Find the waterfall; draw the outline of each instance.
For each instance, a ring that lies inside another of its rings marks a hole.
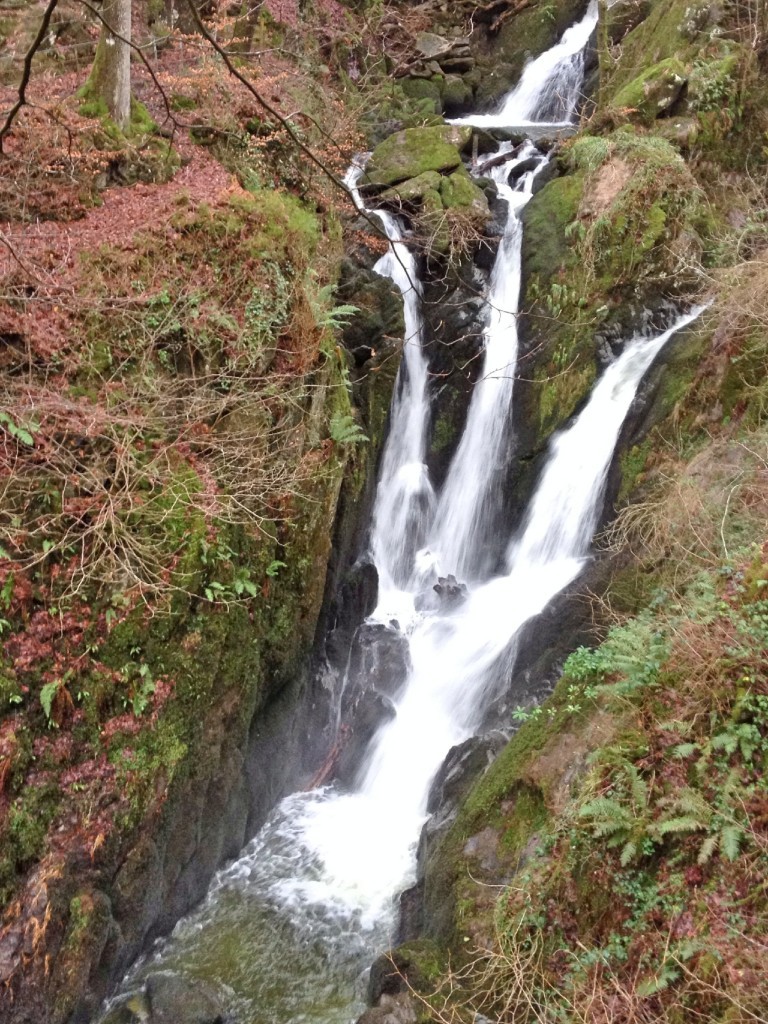
[[[533,179],[547,160],[528,143],[512,161],[493,168],[491,172],[500,196],[508,206],[508,218],[492,273],[488,302],[490,319],[484,335],[484,360],[480,378],[474,388],[465,428],[441,493],[429,539],[430,559],[442,574],[452,573],[461,579],[473,579],[482,560],[480,556],[492,499],[490,492],[499,465],[497,460],[503,449],[503,440],[508,431],[518,346],[517,318],[521,280],[522,210],[531,197]],[[534,157],[538,160],[537,166],[523,175],[513,189],[506,183],[515,166]]]
[[[390,414],[389,432],[378,480],[371,535],[372,556],[379,575],[380,600],[399,591],[411,577],[415,552],[422,542],[431,512],[434,497],[424,459],[428,413],[427,366],[423,351],[423,332],[420,308],[421,290],[415,259],[404,241],[404,230],[397,218],[385,211],[364,211],[379,220],[390,243],[389,249],[373,267],[376,272],[391,279],[403,296],[404,322],[403,362],[398,376]],[[357,162],[344,178],[358,209],[365,210],[357,186],[365,165]]]
[[[583,19],[565,32],[559,43],[526,65],[518,85],[503,101],[498,112],[484,115],[471,115],[453,123],[469,123],[484,128],[519,126],[569,124],[578,108],[584,71],[584,51],[598,21],[598,0],[591,0]]]
[[[218,875],[204,904],[181,922],[160,949],[126,978],[123,993],[136,991],[146,974],[159,969],[218,979],[227,1005],[243,1021],[337,1024],[352,1019],[362,1006],[359,976],[375,954],[387,945],[395,919],[395,893],[414,878],[416,847],[432,779],[450,748],[476,731],[495,682],[499,661],[513,647],[518,631],[578,575],[585,561],[602,506],[606,476],[619,434],[641,380],[669,338],[699,315],[694,309],[659,334],[633,337],[604,371],[579,416],[553,439],[523,525],[516,537],[506,537],[507,563],[502,575],[491,576],[482,559],[484,525],[492,508],[497,461],[509,435],[516,359],[522,225],[520,216],[544,157],[511,188],[506,181],[516,165],[538,154],[530,144],[508,161],[493,170],[498,190],[510,212],[492,274],[482,376],[474,390],[464,433],[436,501],[425,464],[429,407],[427,364],[422,350],[421,287],[402,223],[387,213],[375,212],[391,245],[375,269],[392,279],[403,295],[406,325],[403,358],[391,410],[389,433],[381,465],[371,529],[371,550],[380,578],[380,601],[372,619],[389,624],[394,613],[410,647],[411,665],[391,720],[374,735],[351,793],[331,786],[285,798],[236,862]],[[597,19],[594,3],[583,20],[567,32],[556,46],[529,65],[499,114],[466,119],[477,125],[569,118],[576,107],[583,64],[582,52]],[[419,601],[437,569],[467,576],[471,584],[462,602],[449,607]],[[361,210],[357,183],[361,171],[355,167],[346,180]]]

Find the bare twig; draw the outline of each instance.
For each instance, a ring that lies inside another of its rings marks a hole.
[[[11,127],[16,116],[26,102],[26,91],[30,80],[33,58],[46,36],[52,16],[58,4],[58,0],[49,0],[36,35],[25,56],[24,61],[21,81],[18,90],[18,98],[8,113],[5,121],[0,131],[0,155],[4,152],[3,148],[4,140]]]

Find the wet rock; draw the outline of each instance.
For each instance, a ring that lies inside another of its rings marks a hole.
[[[454,820],[459,806],[477,780],[487,769],[507,742],[508,737],[502,731],[494,730],[482,736],[475,736],[452,748],[448,753],[430,788],[427,809],[431,816],[423,827],[419,843],[417,858],[419,876],[421,876],[433,851]]]
[[[458,582],[451,573],[446,577],[438,577],[438,581],[432,588],[434,592],[438,596],[441,607],[450,609],[456,607],[464,602],[468,594],[466,584]]]
[[[453,574],[446,577],[438,577],[432,587],[421,592],[415,599],[415,608],[420,611],[436,611],[447,612],[461,605],[465,600],[468,593],[466,585],[457,581]]]
[[[149,976],[145,984],[145,990],[149,1011],[148,1024],[235,1024],[234,1020],[225,1010],[215,990],[201,981],[189,979],[170,972],[159,972]]]
[[[351,786],[354,782],[363,760],[364,755],[375,734],[384,723],[394,718],[396,713],[394,704],[387,695],[373,689],[364,691],[357,696],[340,729],[339,752],[332,776],[344,786]]]
[[[236,1024],[235,1018],[228,1013],[216,991],[204,982],[164,971],[149,975],[142,989],[126,996],[108,1012],[101,1024]]]
[[[515,157],[520,147],[518,146],[507,152],[501,153],[497,153],[485,160],[479,162],[475,172],[479,175],[485,175],[487,172],[496,167],[512,161]]]
[[[398,904],[398,925],[395,940],[397,945],[417,939],[423,933],[424,915],[424,883],[423,879],[412,886],[400,893]]]
[[[357,630],[353,640],[349,666],[349,674],[357,687],[362,682],[367,688],[371,688],[394,698],[399,694],[409,674],[411,665],[409,649],[407,638],[398,630],[389,625],[381,623],[363,623]]]
[[[539,166],[541,159],[539,155],[535,155],[528,158],[516,165],[510,174],[508,181],[511,186],[530,171],[534,170]]]
[[[430,815],[440,811],[445,813],[446,809],[455,808],[474,782],[490,764],[506,742],[506,738],[501,732],[494,732],[484,736],[473,737],[450,749],[432,783],[428,799],[427,810]]]

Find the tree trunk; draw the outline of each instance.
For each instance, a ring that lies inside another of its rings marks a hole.
[[[125,130],[130,122],[131,106],[130,69],[131,0],[104,0],[101,11],[104,21],[87,89],[105,102],[110,115],[120,129]]]

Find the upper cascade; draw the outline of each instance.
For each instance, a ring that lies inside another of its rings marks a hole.
[[[502,102],[497,112],[471,115],[453,120],[453,124],[470,124],[484,128],[524,127],[538,125],[560,126],[570,124],[577,111],[582,95],[586,47],[598,21],[598,0],[591,0],[583,19],[568,29],[556,45],[528,63],[518,84]]]

